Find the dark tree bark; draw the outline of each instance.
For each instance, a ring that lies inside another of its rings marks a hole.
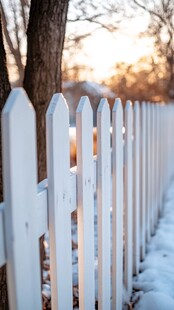
[[[50,100],[53,94],[61,91],[61,72],[62,54],[64,42],[68,5],[69,0],[31,0],[31,5],[28,29],[27,32],[28,45],[27,58],[24,81],[24,87],[27,92],[30,99],[36,109],[37,125],[38,155],[38,170],[39,182],[46,177],[46,165],[45,118],[45,114]]]
[[[8,77],[7,69],[6,64],[6,57],[3,43],[2,30],[1,19],[1,15],[0,18],[0,114],[10,91],[10,85]],[[8,309],[8,298],[7,294],[6,275],[6,268],[4,265],[0,270],[0,310],[4,310]],[[2,159],[1,138],[1,125],[0,128],[0,201],[4,200],[3,199],[3,193],[2,174]]]
[[[46,148],[45,125],[45,114],[50,100],[53,94],[61,91],[61,70],[62,56],[64,41],[67,16],[68,6],[69,0],[31,0],[29,23],[27,33],[28,50],[27,51],[27,60],[24,79],[24,87],[28,95],[36,110],[37,128],[37,141],[38,163],[38,177],[40,181],[46,178]],[[44,253],[43,236],[40,240],[41,266],[43,266]]]

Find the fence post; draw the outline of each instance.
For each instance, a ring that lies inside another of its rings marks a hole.
[[[5,211],[5,239],[7,255],[7,269],[8,291],[10,309],[16,309],[20,310],[27,309],[41,309],[41,295],[39,245],[39,241],[37,237],[36,217],[37,199],[37,174],[36,151],[36,135],[35,112],[26,94],[22,88],[12,89],[2,113],[2,132],[3,164],[4,193]]]
[[[123,111],[122,104],[120,99],[116,99],[112,112],[112,154],[113,158],[112,181],[112,309],[122,309],[123,282],[123,135],[122,131],[123,127]]]
[[[137,276],[139,272],[140,252],[140,200],[140,113],[139,102],[135,102],[134,107],[134,120],[133,125],[134,133],[133,154],[133,166],[134,178],[133,185],[133,273]]]
[[[124,280],[125,286],[128,296],[128,298],[130,298],[132,290],[132,280],[133,270],[132,265],[133,253],[132,249],[133,245],[133,226],[132,228],[133,220],[132,208],[133,196],[132,198],[133,192],[133,187],[132,164],[132,159],[133,155],[132,150],[132,141],[133,127],[132,104],[130,101],[127,101],[125,111],[125,267]]]
[[[80,309],[90,310],[95,308],[95,297],[94,292],[95,288],[94,267],[94,182],[93,159],[93,114],[88,97],[84,96],[80,100],[76,113],[77,141],[77,183],[78,219],[78,253],[79,275],[79,303]]]
[[[110,300],[111,296],[110,287],[110,255],[111,251],[110,236],[110,221],[111,193],[111,161],[110,138],[110,109],[108,103],[106,99],[101,99],[97,112],[97,165],[98,176],[97,193],[98,215],[98,301],[99,305],[98,308],[105,310],[110,309]]]
[[[65,100],[62,94],[54,94],[52,98],[46,115],[47,131],[47,159],[48,181],[49,221],[50,245],[50,259],[51,285],[52,297],[51,301],[53,309],[72,309],[72,261],[71,238],[71,213],[69,205],[70,183],[70,162],[69,139],[69,111]]]

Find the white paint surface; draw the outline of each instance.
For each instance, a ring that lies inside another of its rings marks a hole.
[[[69,129],[69,110],[62,94],[55,94],[52,98],[46,115],[47,127],[47,163],[48,185],[48,196],[49,218],[50,248],[50,266],[52,286],[51,285],[52,299],[51,298],[52,308],[57,310],[64,309],[72,309],[72,263],[71,240],[71,215],[69,206],[70,190],[70,180],[69,176],[70,172]]]

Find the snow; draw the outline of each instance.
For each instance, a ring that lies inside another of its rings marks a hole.
[[[51,297],[51,289],[50,284],[43,284],[42,287],[42,294],[48,299],[52,298]]]
[[[159,221],[157,229],[155,235],[151,239],[151,240],[147,247],[147,254],[144,261],[140,265],[140,274],[134,278],[134,289],[138,291],[138,293],[142,291],[142,296],[139,301],[136,305],[135,310],[144,309],[153,309],[157,310],[170,309],[174,309],[174,179],[171,183],[164,200],[163,211],[162,217]],[[134,297],[136,300],[136,292]]]
[[[94,96],[98,95],[99,96],[103,97],[103,96],[115,99],[116,95],[114,92],[112,92],[110,88],[103,84],[100,84],[95,82],[87,81],[80,82],[68,81],[64,81],[62,87],[63,85],[63,89],[67,91],[67,89],[70,89],[78,85],[80,89],[81,88],[86,92]]]
[[[146,309],[153,310],[173,310],[174,308],[174,300],[161,292],[149,292],[145,294],[144,294],[142,298],[140,299],[139,303],[135,306],[135,310],[141,309],[142,310],[148,310]]]
[[[95,82],[88,81],[84,81],[82,86],[84,90],[91,94],[96,95],[96,93],[100,96],[104,96],[108,97],[108,94],[110,98],[115,98],[115,93],[114,93],[109,89],[110,88],[104,85],[100,84],[99,84]]]
[[[69,81],[64,81],[62,84],[62,88],[72,88],[75,84],[77,82]]]
[[[170,182],[170,186],[164,198],[163,208],[163,212],[158,224],[155,235],[152,237],[150,242],[147,246],[147,254],[144,261],[140,263],[140,272],[138,276],[133,278],[133,287],[132,304],[135,310],[174,310],[174,179]],[[96,199],[95,202],[94,222],[95,226],[95,284],[95,295],[97,301],[98,291],[98,286],[97,279],[98,281],[97,242],[97,216]],[[72,251],[73,273],[73,284],[75,288],[74,293],[78,298],[78,289],[76,288],[78,284],[78,250],[76,246]],[[50,297],[50,282],[48,278],[49,271],[44,272],[45,283],[43,287],[43,295]],[[72,219],[72,239],[75,245],[77,245],[77,221]],[[44,265],[49,266],[49,235],[47,234],[45,239],[46,252],[47,258]],[[126,293],[124,293],[124,301],[126,301]]]

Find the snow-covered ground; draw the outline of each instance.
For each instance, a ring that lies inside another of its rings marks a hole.
[[[167,192],[164,199],[163,213],[158,225],[155,235],[152,237],[150,242],[147,247],[147,254],[144,261],[140,265],[140,274],[134,278],[133,285],[132,305],[135,310],[174,310],[174,178]],[[78,300],[78,290],[77,286],[78,282],[78,261],[77,238],[77,227],[76,220],[72,220],[73,262],[73,287],[74,299]],[[51,295],[49,273],[49,240],[47,234],[46,239],[46,248],[47,260],[44,262],[48,270],[44,271],[45,284],[43,286],[43,295],[49,299]],[[97,300],[98,289],[97,282],[97,211],[95,207],[95,216],[94,220],[95,224],[95,265],[96,287],[95,295]]]
[[[135,305],[135,310],[174,310],[174,180],[172,180],[164,199],[163,214],[160,220],[155,234],[148,245],[147,250],[148,252],[146,256],[144,261],[140,264],[141,272],[138,277],[134,278],[134,289],[138,290],[134,296],[134,300],[139,299],[139,300]]]

